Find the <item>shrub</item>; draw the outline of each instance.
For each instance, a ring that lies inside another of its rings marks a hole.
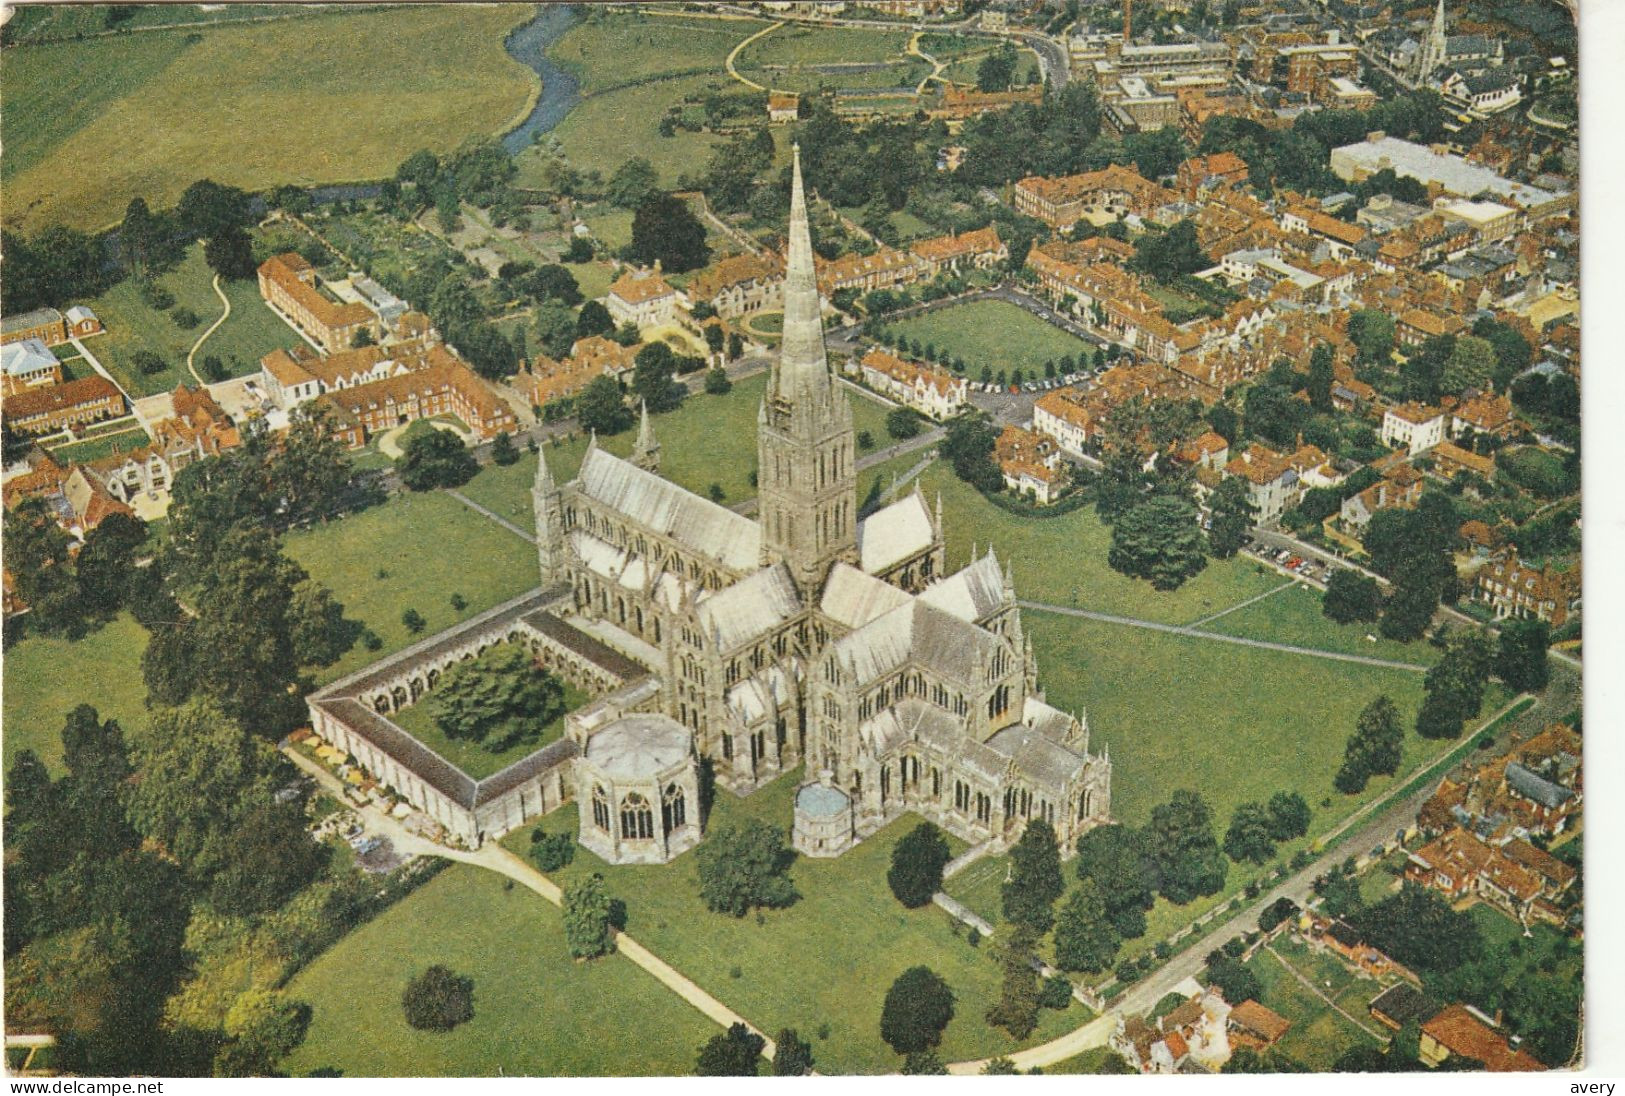
[[[200,319],[194,311],[183,306],[175,309],[170,313],[170,318],[177,328],[188,329],[198,326]]]
[[[473,980],[458,974],[437,963],[409,982],[403,991],[402,1004],[407,1022],[417,1030],[448,1031],[473,1017],[472,997]]]
[[[1042,1007],[1054,1010],[1064,1010],[1070,1005],[1072,998],[1072,985],[1067,979],[1059,977],[1050,977],[1043,980],[1038,1001]]]
[[[555,872],[570,864],[573,860],[576,844],[574,838],[567,833],[549,834],[542,833],[536,836],[529,853],[538,870],[545,872]]]

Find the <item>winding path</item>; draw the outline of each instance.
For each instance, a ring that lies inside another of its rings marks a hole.
[[[225,307],[223,313],[210,327],[201,334],[187,354],[186,366],[201,387],[206,383],[197,370],[194,364],[195,354],[217,329],[225,323],[232,313],[232,304],[221,288],[221,279],[218,273],[213,277],[212,288]]]
[[[736,59],[744,49],[755,41],[785,25],[783,20],[773,23],[739,42],[730,52],[725,62],[725,68],[729,75],[753,90],[763,91],[773,90],[750,79],[739,72],[736,66]]]

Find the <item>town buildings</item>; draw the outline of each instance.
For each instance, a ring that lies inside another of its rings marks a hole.
[[[51,434],[67,428],[82,426],[123,414],[126,407],[122,392],[111,382],[97,374],[63,383],[28,387],[0,402],[0,414],[15,432],[26,434]]]
[[[342,302],[322,290],[317,272],[299,253],[290,252],[268,258],[258,269],[260,292],[265,301],[291,325],[326,354],[351,347],[357,335],[364,331],[375,340],[384,332],[377,315],[360,301]]]
[[[679,306],[686,306],[686,299],[663,278],[658,263],[651,270],[627,270],[611,285],[604,299],[605,305],[617,327],[628,324],[637,328],[640,334],[676,324],[679,319]]]
[[[864,383],[874,390],[935,421],[942,421],[953,416],[968,405],[968,381],[944,370],[905,359],[876,347],[867,352],[861,360],[860,367]]]

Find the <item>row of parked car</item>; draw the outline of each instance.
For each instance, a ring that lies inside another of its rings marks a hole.
[[[972,391],[993,394],[1017,394],[1023,392],[1033,393],[1047,391],[1061,387],[1080,383],[1092,376],[1092,372],[1082,371],[1055,378],[1049,378],[1002,386],[992,382],[971,381],[968,388]]]
[[[1272,562],[1294,575],[1317,582],[1326,582],[1334,569],[1333,564],[1301,556],[1289,548],[1276,549],[1264,543],[1255,541],[1246,545],[1244,551],[1266,562]]]

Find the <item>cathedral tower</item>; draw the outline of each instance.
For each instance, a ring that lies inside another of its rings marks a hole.
[[[804,595],[813,597],[836,560],[856,561],[857,500],[853,418],[847,397],[835,384],[826,360],[817,283],[797,146],[794,152],[792,190],[781,346],[760,411],[758,478],[764,564],[783,561]]]
[[[567,579],[565,531],[561,491],[555,482],[548,465],[545,446],[538,450],[538,467],[532,490],[539,559],[540,579],[543,587],[550,587]]]
[[[1447,55],[1447,39],[1444,0],[1438,0],[1436,12],[1428,34],[1419,53],[1417,79],[1426,80],[1444,65]]]

